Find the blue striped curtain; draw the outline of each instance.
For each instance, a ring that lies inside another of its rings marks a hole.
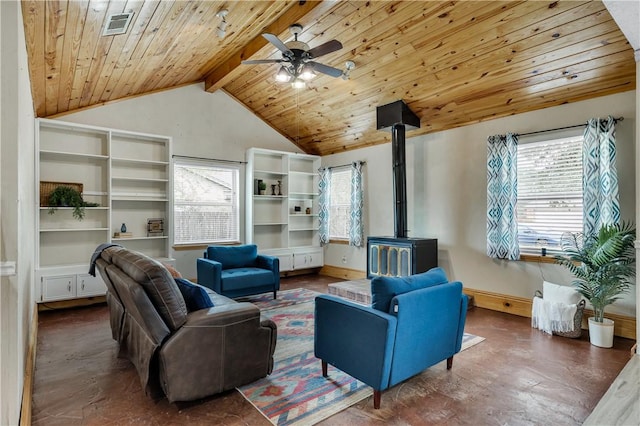
[[[351,199],[350,197],[351,211],[349,233],[349,245],[359,247],[363,247],[364,234],[364,230],[362,218],[363,210],[363,199],[362,176],[362,162],[358,162],[351,163]]]
[[[325,167],[319,169],[319,203],[318,207],[319,221],[319,237],[321,245],[328,244],[330,239],[329,230],[330,202],[330,192],[331,172],[329,168],[323,168]]]
[[[583,159],[583,229],[584,235],[589,235],[598,231],[603,224],[620,223],[620,213],[616,159],[615,120],[610,116],[606,119],[592,118],[588,122],[584,132]]]
[[[496,135],[488,137],[487,150],[487,256],[494,258],[516,260],[520,257],[519,248],[516,212],[517,192],[517,135],[510,133],[506,135]]]

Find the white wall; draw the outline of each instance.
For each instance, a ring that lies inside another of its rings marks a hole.
[[[636,125],[636,176],[635,180],[636,184],[636,224],[640,224],[640,142],[640,125]],[[636,112],[636,123],[640,122],[640,50],[635,50],[636,68],[636,94],[635,98]],[[640,318],[640,296],[640,285],[636,284],[636,319]],[[640,238],[636,238],[636,259],[640,259]],[[636,341],[640,341],[640,321],[636,321]],[[640,357],[640,350],[636,350],[636,354]]]
[[[409,237],[436,237],[439,244],[439,264],[446,269],[451,279],[459,280],[470,288],[523,297],[533,297],[534,291],[541,288],[543,279],[568,284],[571,277],[557,265],[491,260],[486,255],[486,140],[489,135],[509,132],[523,133],[583,123],[592,117],[624,116],[624,120],[617,125],[619,184],[623,219],[635,220],[635,136],[636,118],[635,91],[623,93],[489,121],[446,131],[414,137],[408,131],[406,145]],[[356,160],[365,160],[365,234],[378,236],[393,235],[393,203],[391,147],[389,143],[322,158],[323,167],[344,164]],[[364,271],[366,267],[366,250],[343,245],[331,244],[325,249],[325,263]],[[631,292],[626,298],[607,310],[631,316],[636,316],[635,292]]]
[[[0,278],[0,323],[1,327],[0,364],[0,425],[16,425],[19,421],[30,323],[35,305],[33,287],[35,224],[34,167],[34,146],[33,105],[28,76],[26,51],[20,5],[15,1],[1,1],[0,6],[0,49],[2,53],[0,61],[0,220],[0,261],[16,261],[16,275]]]
[[[173,154],[180,155],[239,161],[245,161],[245,151],[251,147],[258,147],[293,152],[302,152],[300,149],[259,119],[233,98],[222,91],[211,93],[205,92],[202,83],[135,98],[62,116],[58,119],[78,123],[172,136],[173,140]],[[202,256],[202,250],[174,252],[177,268],[185,277],[196,278],[196,258]],[[240,193],[241,213],[241,240],[244,240],[244,193]],[[242,166],[240,188],[244,189],[244,168]]]

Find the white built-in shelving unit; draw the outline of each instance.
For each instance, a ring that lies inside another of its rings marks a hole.
[[[106,288],[99,275],[95,277],[88,274],[91,255],[100,243],[115,243],[170,263],[171,202],[172,181],[170,167],[171,137],[132,132],[39,118],[36,122],[36,203],[38,214],[36,238],[36,277],[40,287],[40,302],[79,298],[105,294]],[[73,208],[60,206],[51,215],[45,201],[40,203],[40,181],[83,184],[83,201],[98,203],[99,207],[85,207],[85,218],[80,221],[72,216]],[[148,218],[162,218],[164,222],[164,235],[147,236],[147,222]],[[131,234],[130,238],[114,238],[124,223]]]
[[[315,268],[323,266],[323,251],[319,244],[318,195],[318,169],[320,165],[320,157],[311,155],[255,148],[247,150],[246,205],[246,242],[257,244],[260,253],[276,256],[280,261],[280,270],[284,272],[301,269]],[[257,193],[257,179],[266,183],[267,187],[264,195]]]

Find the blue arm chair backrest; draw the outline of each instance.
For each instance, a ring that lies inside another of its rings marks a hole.
[[[376,277],[371,281],[372,301],[372,307],[385,312],[389,312],[391,300],[397,295],[416,290],[422,288],[434,286],[449,282],[448,281],[445,271],[439,266],[428,271],[410,276],[402,277]]]
[[[462,284],[458,282],[437,285],[397,295],[391,300],[390,313],[397,316],[397,326],[393,359],[391,370],[389,386],[394,385],[459,352],[464,328],[464,320],[466,316],[466,296],[462,294]]]
[[[255,266],[257,257],[257,245],[253,244],[246,244],[248,245],[228,246],[208,246],[206,254],[207,258],[222,263],[222,270],[248,266]]]

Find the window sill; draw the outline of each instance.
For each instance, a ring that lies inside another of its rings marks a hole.
[[[221,243],[211,242],[213,243],[199,244],[188,244],[172,245],[172,249],[176,251],[184,251],[199,250],[203,250],[207,249],[211,245],[240,245],[240,242],[227,242]]]
[[[544,256],[528,254],[521,254],[519,260],[525,262],[543,263],[547,263],[556,264],[556,261],[555,256],[548,256],[550,255]]]
[[[349,243],[349,241],[345,239],[330,239],[329,243],[332,244],[337,244],[348,245]]]

